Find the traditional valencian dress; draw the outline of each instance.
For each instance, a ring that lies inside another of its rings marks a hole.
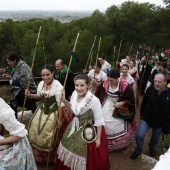
[[[135,108],[133,107],[135,103],[133,90],[132,89],[125,80],[121,79],[119,79],[118,87],[117,88],[113,90],[110,85],[108,81],[105,81],[104,84],[99,87],[96,92],[96,95],[100,100],[102,104],[102,111],[105,123],[105,125],[104,125],[107,137],[109,151],[113,151],[117,150],[122,149],[128,146],[135,138],[137,127],[135,119],[133,118],[134,114],[131,118],[130,122],[118,117],[119,116],[114,116],[117,114],[117,110],[114,106],[114,105],[118,100],[118,102],[123,101],[127,104],[131,105],[133,110],[133,112],[135,112]]]
[[[72,95],[70,103],[71,103],[71,109],[75,116],[72,120],[68,126],[62,139],[59,145],[58,152],[57,150],[59,160],[58,161],[55,165],[55,169],[62,170],[68,169],[77,170],[108,170],[110,166],[109,163],[108,152],[107,141],[105,132],[104,127],[103,128],[104,123],[101,111],[101,105],[99,100],[89,91],[87,93],[83,99],[78,103],[77,100],[78,96],[76,91],[74,91]],[[102,126],[101,139],[101,143],[99,147],[100,148],[96,148],[96,144],[94,141],[90,143],[87,143],[82,137],[82,129],[88,121],[88,123],[93,123],[94,120],[94,126]]]
[[[129,84],[132,88],[134,83],[134,78],[128,73],[126,80]],[[122,78],[122,73],[120,73],[120,78]]]
[[[95,70],[93,69],[89,71],[88,76],[91,80],[94,78],[95,78],[98,83],[100,83],[107,79],[107,76],[105,72],[101,70],[100,71],[99,73],[95,73]],[[94,93],[97,87],[98,86],[94,84],[93,85],[91,81],[89,88],[90,91]]]
[[[9,132],[9,135],[21,137],[22,139],[16,142],[6,145],[0,145],[0,170],[37,170],[36,166],[33,153],[30,145],[28,140],[26,136],[27,134],[27,130],[26,130],[24,125],[19,122],[15,117],[15,113],[8,104],[6,104],[4,100],[0,97],[0,121],[1,131],[4,127],[4,129]],[[4,130],[2,130],[0,136],[0,140],[4,139],[5,138],[4,131]]]
[[[69,121],[70,117],[69,116],[67,121],[66,116],[66,112],[62,113],[64,118],[63,123],[59,131],[56,127],[57,125],[58,108],[60,101],[61,94],[63,87],[58,80],[53,80],[52,84],[51,85],[51,89],[47,92],[44,88],[44,81],[41,81],[38,86],[37,92],[38,96],[40,96],[41,100],[40,104],[29,123],[29,134],[28,136],[31,143],[36,161],[37,162],[46,163],[48,159],[48,155],[49,151],[51,152],[49,162],[53,162],[55,158],[54,154],[57,147],[64,131],[68,121]],[[52,146],[50,143],[53,137]],[[61,107],[65,106],[63,105],[65,104],[61,103]],[[54,136],[53,134],[53,130],[55,129]],[[51,145],[52,149],[50,151],[50,149]]]
[[[131,76],[135,79],[136,77],[137,72],[137,68],[135,67],[131,68],[133,69],[129,69],[129,71],[128,71]]]

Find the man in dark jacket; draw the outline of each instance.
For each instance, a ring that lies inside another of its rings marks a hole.
[[[67,69],[68,71],[67,65],[65,65],[61,59],[58,59],[55,63],[56,70],[54,74],[54,79],[58,80],[63,86],[64,84],[64,82],[66,77]],[[71,98],[72,93],[75,89],[74,80],[74,76],[71,70],[69,70],[67,79],[65,89],[65,96],[68,101],[70,101],[70,96]]]
[[[131,159],[137,159],[140,154],[142,153],[144,141],[145,136],[149,129],[152,128],[152,135],[150,140],[149,145],[150,156],[153,157],[155,156],[155,147],[158,142],[162,132],[165,134],[170,134],[170,89],[166,87],[167,82],[166,77],[163,73],[159,73],[155,75],[154,80],[154,85],[151,85],[147,90],[144,96],[141,106],[140,112],[141,116],[141,120],[138,129],[136,139],[136,145],[137,145],[135,150],[131,155]]]

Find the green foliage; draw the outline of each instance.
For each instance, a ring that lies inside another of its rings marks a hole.
[[[154,4],[133,2],[129,1],[123,3],[119,6],[111,6],[103,13],[96,9],[91,16],[72,21],[68,23],[62,23],[57,20],[55,20],[51,17],[47,19],[43,19],[35,18],[28,21],[15,22],[10,19],[0,23],[0,56],[4,56],[11,51],[15,51],[21,54],[30,66],[32,62],[31,51],[35,48],[39,27],[42,26],[42,29],[38,46],[37,47],[34,69],[34,74],[39,76],[41,67],[45,62],[43,55],[42,40],[45,48],[46,63],[54,65],[55,61],[60,58],[68,65],[70,60],[76,38],[78,32],[80,33],[75,52],[77,59],[76,65],[72,63],[71,68],[74,72],[81,71],[83,70],[86,64],[95,36],[97,36],[93,51],[92,50],[93,55],[92,62],[94,63],[96,59],[98,51],[98,45],[99,37],[101,37],[101,43],[100,52],[106,54],[108,62],[112,63],[113,61],[114,46],[116,46],[115,58],[118,56],[120,42],[122,39],[122,44],[120,52],[120,59],[125,57],[129,52],[132,43],[133,45],[132,52],[135,52],[137,48],[140,44],[147,43],[153,48],[154,46],[156,50],[168,48],[170,47],[170,19],[169,0],[164,1],[166,7],[155,6]]]

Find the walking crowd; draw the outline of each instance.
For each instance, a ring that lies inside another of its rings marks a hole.
[[[47,64],[43,65],[41,71],[42,80],[36,85],[33,76],[29,76],[31,70],[21,55],[15,52],[11,52],[6,55],[6,60],[11,68],[10,73],[2,75],[9,78],[11,94],[12,98],[8,104],[0,97],[0,170],[37,170],[36,163],[54,163],[54,170],[110,170],[109,152],[127,148],[136,139],[136,146],[129,159],[135,160],[142,154],[145,138],[148,131],[152,128],[152,133],[148,144],[149,154],[150,157],[155,157],[156,153],[156,146],[163,135],[170,135],[170,56],[162,55],[158,53],[150,54],[149,52],[140,57],[136,54],[128,55],[112,67],[107,60],[104,54],[101,55],[88,73],[83,72],[74,76],[73,72],[67,66],[62,59],[57,59],[55,63],[55,70],[52,65]],[[24,124],[18,120],[17,110],[18,106],[32,111],[33,114],[29,122],[28,130]],[[136,105],[140,105],[140,121],[138,126],[136,118]],[[139,95],[143,96],[142,102],[139,104]],[[28,80],[30,84],[27,88]],[[169,142],[166,147],[169,148]]]

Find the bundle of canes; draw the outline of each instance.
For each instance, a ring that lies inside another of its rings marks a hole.
[[[76,39],[73,50],[72,55],[71,55],[68,67],[66,74],[65,80],[63,85],[62,94],[63,95],[67,80],[70,67],[72,62],[73,56],[74,54],[73,53],[75,52],[77,43],[79,37],[79,33],[78,32]],[[55,128],[58,128],[57,123],[59,122],[56,121],[55,124],[51,141],[50,142],[50,147],[48,155],[47,163],[46,170],[48,170],[49,161],[50,157],[50,154],[52,150],[52,142],[54,139],[55,135],[54,134],[56,130]],[[60,109],[61,103],[61,99],[60,101],[58,109],[59,107]],[[59,109],[58,111],[58,119],[57,120],[59,120],[59,115],[60,117],[59,113]],[[58,132],[57,135],[58,137]]]
[[[120,53],[121,46],[122,42],[122,41],[121,39],[119,49],[118,53],[117,62],[119,61]],[[116,68],[118,68],[118,65],[116,65]]]
[[[101,37],[100,37],[98,46],[98,50],[95,64],[94,75],[92,79],[95,79],[95,73],[96,69],[99,56],[100,47],[101,43]],[[93,88],[93,84],[92,87],[91,91],[93,92],[94,86]]]
[[[92,53],[95,43],[97,36],[95,36],[92,46],[90,50],[90,51],[87,62],[86,63],[84,71],[85,70],[86,71],[88,63],[90,59],[91,57],[92,59]]]
[[[37,48],[39,40],[41,29],[42,28],[40,25],[39,32],[37,38],[36,44],[34,52],[31,66],[30,71],[29,77],[27,85],[27,89],[29,89],[30,84],[30,80],[32,76],[32,72],[33,70],[34,64],[36,53]],[[25,95],[24,100],[24,101],[22,109],[21,120],[21,124],[23,121],[23,117],[24,109],[26,102],[27,97]]]

